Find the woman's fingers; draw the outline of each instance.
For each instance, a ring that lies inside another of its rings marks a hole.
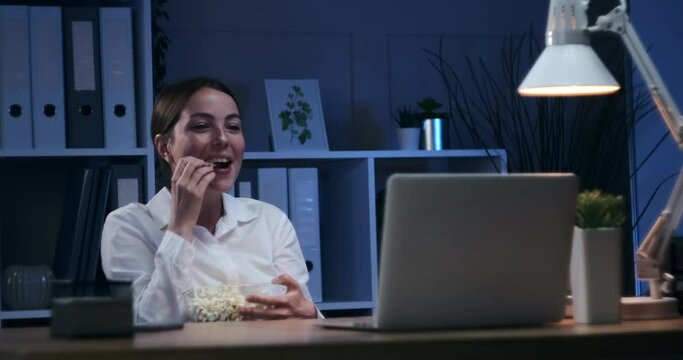
[[[181,186],[193,187],[200,183],[201,179],[206,175],[213,172],[213,168],[204,161],[193,157],[184,157],[179,162],[174,172],[172,179],[174,181]]]
[[[192,237],[192,228],[196,223],[198,218],[205,192],[211,181],[216,177],[212,167],[202,160],[194,157],[183,157],[178,161],[173,173],[171,181],[173,204],[172,214],[169,223],[169,229],[175,232],[184,238],[189,239]]]
[[[267,320],[282,319],[294,317],[303,318],[314,318],[318,315],[314,304],[305,298],[298,282],[289,275],[283,274],[272,280],[273,283],[285,285],[288,289],[286,294],[282,295],[250,295],[246,297],[247,301],[255,305],[240,308],[240,314],[244,320]]]
[[[293,313],[289,308],[266,308],[256,306],[258,307],[241,307],[239,310],[243,320],[269,320],[286,319],[292,317]]]
[[[250,295],[246,297],[246,301],[253,303],[265,305],[271,307],[283,307],[288,305],[290,300],[288,299],[287,295],[270,296],[264,295]]]
[[[294,290],[298,290],[300,289],[300,285],[299,284],[295,279],[290,276],[286,274],[282,274],[272,280],[272,283],[277,284],[284,285],[287,287],[287,291],[289,292]]]

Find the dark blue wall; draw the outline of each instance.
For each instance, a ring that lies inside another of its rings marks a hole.
[[[539,36],[545,26],[547,6],[538,0],[492,0],[484,1],[446,0],[398,1],[394,0],[308,1],[304,0],[264,1],[171,0],[167,6],[172,21],[164,26],[172,42],[168,55],[168,80],[172,81],[197,74],[207,74],[221,78],[234,86],[241,102],[249,151],[268,150],[268,117],[263,79],[268,78],[317,78],[320,82],[322,103],[331,150],[393,149],[398,146],[391,114],[398,106],[412,104],[422,97],[433,96],[445,102],[445,92],[421,48],[437,49],[440,34],[444,36],[446,46],[445,53],[462,67],[465,55],[497,60],[502,42],[514,34],[524,34],[533,23]]]
[[[435,72],[428,63],[423,48],[437,50],[440,36],[444,38],[444,53],[455,68],[466,69],[465,57],[480,57],[495,64],[499,62],[501,44],[512,36],[523,35],[531,26],[540,37],[545,27],[547,2],[540,0],[430,0],[318,1],[304,0],[266,1],[170,0],[167,6],[172,21],[164,26],[172,41],[167,60],[169,81],[200,74],[207,74],[221,78],[235,88],[241,103],[249,152],[268,150],[269,123],[263,79],[268,78],[317,78],[320,82],[322,102],[330,150],[393,149],[398,145],[391,113],[399,106],[413,104],[420,98],[431,95],[445,102],[445,92]],[[675,99],[683,100],[682,63],[683,1],[659,0],[630,0],[633,23],[645,44],[652,47],[651,55]],[[647,200],[664,177],[679,170],[683,157],[669,138],[634,177],[633,205],[635,215],[641,213]],[[654,113],[639,123],[635,133],[632,161],[638,164],[666,131],[658,114]],[[637,240],[642,237],[666,203],[673,181],[669,180],[659,192],[640,223]],[[600,4],[594,0],[593,9]]]

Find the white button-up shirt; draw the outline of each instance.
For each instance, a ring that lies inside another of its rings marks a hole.
[[[103,270],[109,280],[132,280],[136,323],[161,323],[183,321],[183,292],[199,287],[225,284],[270,283],[272,279],[282,274],[288,274],[299,282],[307,299],[312,299],[306,286],[308,275],[304,260],[293,226],[285,214],[276,207],[260,201],[247,198],[236,198],[223,193],[223,215],[218,221],[214,236],[206,228],[196,225],[193,230],[193,239],[188,241],[167,229],[171,213],[171,193],[164,187],[146,204],[129,204],[110,213],[104,223],[101,251]]]

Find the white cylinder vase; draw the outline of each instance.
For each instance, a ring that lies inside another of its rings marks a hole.
[[[620,306],[622,279],[622,251],[621,247],[622,237],[620,228],[581,229],[575,227],[573,239],[570,268],[570,281],[572,294],[573,316],[576,323],[589,324],[615,323],[620,321]]]

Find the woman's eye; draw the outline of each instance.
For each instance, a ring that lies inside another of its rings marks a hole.
[[[208,129],[209,127],[208,125],[203,123],[198,123],[200,124],[196,124],[191,127],[194,130],[198,131],[202,131]]]
[[[241,131],[241,126],[237,124],[228,124],[227,126],[226,124],[226,129],[231,132],[235,132],[236,133]]]

